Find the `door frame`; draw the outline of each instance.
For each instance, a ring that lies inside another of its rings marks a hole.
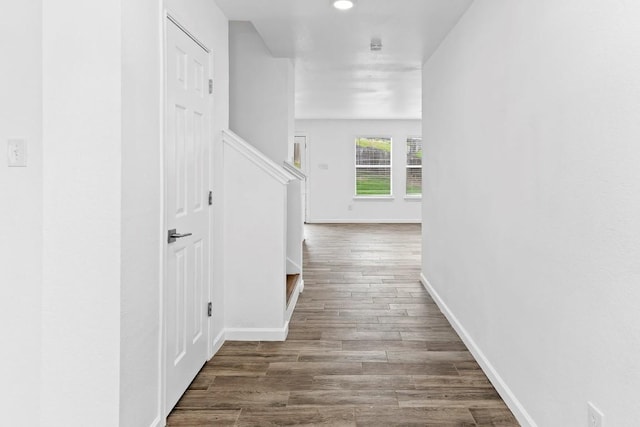
[[[166,275],[167,271],[166,264],[168,246],[166,242],[168,221],[166,208],[167,192],[166,159],[165,152],[166,148],[167,112],[167,58],[166,54],[168,34],[168,25],[175,25],[207,53],[208,61],[208,73],[207,80],[213,78],[213,51],[195,35],[169,10],[165,8],[161,15],[161,27],[162,31],[160,51],[160,68],[161,72],[160,85],[160,136],[159,140],[160,148],[160,225],[160,287],[159,316],[158,320],[160,333],[159,346],[159,356],[158,376],[159,380],[158,407],[160,412],[159,417],[166,425],[166,420],[169,414],[169,410],[166,406],[166,388],[167,384],[166,359],[167,332],[166,311],[166,285],[168,281]],[[213,229],[212,225],[213,211],[208,205],[208,212],[207,233],[209,241],[207,281],[207,300],[212,301],[213,259]],[[213,96],[208,96],[207,105],[209,117],[209,136],[209,154],[206,160],[208,164],[208,176],[207,183],[209,190],[213,188],[213,125],[214,113]],[[207,345],[207,360],[212,356],[211,352],[212,340],[211,334],[212,328],[212,317],[208,317],[206,323]]]
[[[305,170],[301,171],[307,176],[304,182],[304,204],[303,208],[304,210],[304,216],[303,221],[305,224],[308,222],[309,202],[309,180],[310,176],[309,153],[309,136],[307,132],[300,132],[296,131],[294,134],[294,138],[297,137],[305,137],[304,160]]]

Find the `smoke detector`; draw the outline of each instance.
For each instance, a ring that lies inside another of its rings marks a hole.
[[[372,38],[371,40],[370,49],[375,52],[377,51],[381,51],[383,46],[380,38]]]

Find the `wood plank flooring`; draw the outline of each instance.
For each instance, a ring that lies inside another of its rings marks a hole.
[[[297,303],[287,342],[227,342],[213,359],[206,364],[169,417],[168,426],[269,426],[292,425],[361,426],[447,426],[510,427],[519,425],[457,335],[419,282],[421,237],[419,225],[307,225],[304,258],[305,289]]]

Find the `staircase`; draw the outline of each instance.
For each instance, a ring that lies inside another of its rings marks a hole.
[[[276,163],[231,131],[223,130],[224,182],[223,187],[225,252],[224,256],[225,306],[225,330],[227,340],[257,341],[280,341],[286,339],[289,322],[299,295],[304,285],[302,278],[302,256],[303,222],[301,204],[300,174]]]

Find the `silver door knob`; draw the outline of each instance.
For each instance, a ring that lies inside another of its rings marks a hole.
[[[192,235],[192,233],[185,233],[183,234],[177,233],[176,229],[172,229],[168,231],[168,243],[172,243],[176,241],[177,239],[187,237]]]

